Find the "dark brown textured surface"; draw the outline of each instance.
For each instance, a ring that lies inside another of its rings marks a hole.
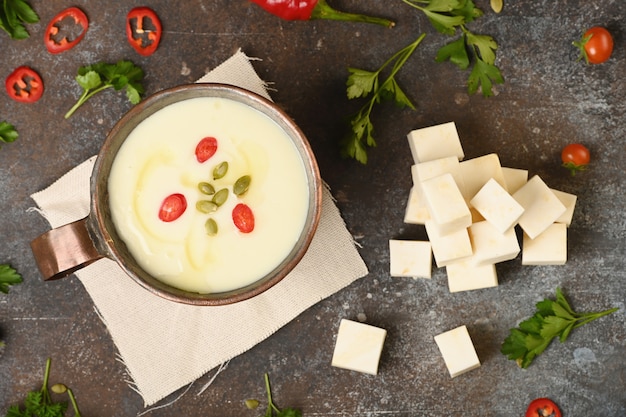
[[[371,274],[308,310],[271,337],[233,361],[204,394],[195,395],[211,376],[204,376],[173,406],[148,413],[153,416],[255,416],[261,413],[244,409],[243,400],[252,397],[264,399],[263,372],[271,374],[277,404],[302,408],[305,416],[415,416],[436,414],[450,416],[519,416],[534,397],[548,396],[561,405],[565,416],[600,415],[614,417],[626,416],[626,276],[624,269],[626,222],[624,211],[626,173],[625,76],[626,5],[623,1],[545,0],[507,0],[500,16],[490,12],[487,0],[475,0],[487,14],[470,27],[477,32],[492,35],[500,45],[497,62],[507,80],[492,98],[466,95],[466,74],[449,64],[435,64],[433,55],[448,40],[435,32],[423,16],[398,0],[334,0],[334,7],[385,16],[397,20],[396,28],[337,22],[283,22],[245,0],[147,1],[161,16],[165,32],[159,49],[152,57],[139,57],[126,42],[123,27],[126,12],[140,2],[31,1],[42,22],[28,26],[32,38],[15,42],[0,32],[0,74],[4,77],[19,65],[30,65],[42,75],[47,89],[39,103],[28,105],[12,102],[4,92],[0,96],[0,118],[16,125],[21,138],[0,148],[1,227],[0,263],[11,263],[26,281],[0,297],[0,336],[7,344],[0,358],[0,414],[40,385],[46,357],[52,357],[54,378],[72,386],[85,416],[133,416],[144,409],[141,398],[126,384],[128,378],[111,339],[80,282],[75,278],[43,283],[30,250],[29,241],[49,229],[45,220],[33,211],[30,196],[99,150],[107,133],[130,106],[122,93],[107,91],[92,99],[67,121],[62,118],[81,93],[73,78],[81,65],[129,58],[146,70],[146,93],[194,81],[238,50],[261,59],[252,63],[262,78],[271,83],[273,99],[302,127],[316,153],[323,179],[328,182]],[[497,152],[503,165],[523,169],[541,176],[550,187],[578,195],[578,203],[569,235],[569,260],[565,266],[522,267],[519,259],[498,265],[499,288],[453,294],[448,293],[444,270],[436,270],[431,280],[390,279],[387,240],[394,237],[425,238],[423,228],[402,223],[410,182],[411,157],[405,137],[409,130],[455,120],[467,158]],[[347,66],[372,69],[424,32],[428,35],[397,79],[417,106],[415,112],[382,105],[373,115],[379,147],[371,151],[367,167],[339,159],[337,145],[347,117],[360,106],[344,97]],[[619,307],[621,311],[574,331],[565,344],[553,343],[529,369],[521,371],[498,352],[509,329],[534,311],[534,303],[552,294],[557,286],[563,288],[575,309],[582,311]],[[331,368],[330,361],[340,318],[359,319],[389,331],[377,377]],[[58,55],[48,55],[42,41],[44,26],[58,11],[70,5],[80,6],[90,18],[89,33],[75,49]],[[466,323],[483,366],[454,380],[449,377],[432,336]],[[586,26],[601,23],[615,34],[616,49],[609,63],[585,67],[571,44]],[[572,178],[559,164],[560,149],[569,142],[584,142],[592,152],[593,164],[588,171]],[[174,400],[180,391],[162,401]]]

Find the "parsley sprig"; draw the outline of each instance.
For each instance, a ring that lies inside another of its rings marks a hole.
[[[472,0],[401,0],[407,4],[423,12],[436,30],[445,35],[453,36],[460,32],[459,38],[446,44],[438,50],[435,60],[439,62],[449,61],[463,70],[467,69],[473,64],[468,80],[468,94],[475,94],[480,88],[484,97],[493,96],[492,88],[494,83],[501,84],[504,80],[500,70],[495,64],[497,43],[491,36],[474,33],[465,26],[483,15],[483,11],[476,7]]]
[[[542,353],[549,345],[554,338],[558,337],[561,343],[565,342],[571,331],[601,317],[608,315],[618,310],[618,307],[599,312],[583,313],[576,313],[570,306],[561,290],[556,288],[556,300],[545,299],[535,305],[537,310],[533,316],[521,322],[518,327],[510,330],[510,335],[506,338],[501,347],[501,353],[505,355],[510,359],[516,361],[521,368],[527,368],[536,356]]]
[[[14,405],[9,408],[5,417],[64,417],[68,406],[67,402],[56,402],[52,400],[48,385],[51,363],[51,359],[48,358],[46,364],[43,383],[40,390],[32,391],[28,393],[24,401],[25,410],[21,410],[18,405]],[[81,417],[81,415],[73,392],[63,384],[55,384],[52,388],[54,392],[62,393],[66,392],[71,402],[75,417]]]
[[[7,264],[0,264],[0,292],[7,294],[9,291],[9,286],[21,283],[23,279],[19,273],[13,268]]]
[[[272,396],[269,378],[267,372],[264,376],[267,396],[268,405],[265,413],[262,417],[302,417],[302,412],[294,408],[289,408],[279,409],[273,401]],[[246,406],[251,409],[257,408],[259,404],[258,400],[250,399],[245,401]]]
[[[351,119],[351,131],[340,143],[342,157],[351,157],[363,164],[367,164],[367,147],[375,147],[374,130],[371,116],[374,106],[384,100],[391,100],[401,107],[409,107],[415,110],[415,106],[403,91],[394,77],[413,53],[426,35],[422,34],[416,41],[398,51],[392,56],[375,72],[354,68],[347,68],[350,74],[347,81],[347,95],[349,99],[371,97]],[[388,66],[392,66],[390,72],[385,80],[381,82],[379,78],[381,74]]]
[[[14,126],[3,120],[0,124],[0,142],[7,143],[14,142],[19,136],[17,131]]]
[[[29,38],[29,34],[25,27],[26,23],[30,24],[39,22],[39,17],[32,7],[25,0],[3,0],[0,9],[0,28],[7,32],[11,38],[17,40]]]
[[[78,74],[76,78],[77,83],[83,88],[83,93],[73,107],[69,110],[65,116],[67,120],[76,110],[90,98],[96,94],[108,88],[113,88],[118,91],[124,89],[126,90],[126,96],[132,104],[138,104],[141,100],[141,94],[145,91],[141,83],[144,76],[144,71],[130,61],[122,60],[114,64],[102,62],[87,66],[83,66],[78,69]]]

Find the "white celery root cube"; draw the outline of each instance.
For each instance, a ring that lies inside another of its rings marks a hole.
[[[506,167],[502,167],[502,171],[506,185],[506,190],[512,195],[528,181],[528,170],[519,169]]]
[[[433,337],[441,353],[447,368],[452,378],[479,367],[480,362],[475,350],[474,346],[468,331],[465,325],[464,325]]]
[[[461,171],[464,181],[465,193],[465,197],[468,201],[472,199],[485,184],[492,178],[505,189],[507,187],[498,155],[494,153],[460,162]]]
[[[386,330],[366,324],[345,319],[341,319],[332,360],[332,366],[345,369],[369,374],[376,375],[378,371],[378,366],[384,343],[386,336]]]
[[[575,207],[577,200],[577,196],[572,194],[557,190],[553,189],[552,190],[557,197],[566,208],[566,210],[555,222],[567,224],[568,228],[571,224]]]
[[[447,173],[451,174],[460,191],[463,193],[464,184],[459,161],[455,156],[452,156],[415,164],[411,168],[413,181],[417,184],[430,179]]]
[[[430,219],[429,211],[424,200],[422,191],[420,185],[414,185],[410,191],[408,201],[405,210],[404,222],[410,224],[418,224],[423,225],[426,221]]]
[[[564,223],[554,223],[538,236],[531,240],[525,233],[523,238],[522,261],[522,265],[562,265],[566,263],[567,257],[567,225]]]
[[[414,130],[409,133],[407,137],[412,155],[415,163],[419,163],[450,156],[454,156],[461,160],[464,158],[464,154],[455,124],[452,122],[442,124]]]
[[[468,232],[466,228],[460,229],[458,231],[444,235],[439,234],[437,225],[431,220],[427,220],[425,224],[426,231],[431,244],[434,258],[438,267],[442,267],[457,260],[471,256],[473,252]]]
[[[472,221],[471,213],[451,173],[447,173],[421,182],[424,197],[428,207],[431,219],[437,224],[440,234],[447,234],[469,226]]]
[[[448,288],[451,293],[489,288],[498,286],[498,282],[496,269],[494,264],[477,265],[471,258],[459,260],[451,263],[446,266],[446,271],[448,279]]]
[[[551,189],[547,186],[539,176],[535,175],[522,187],[512,197],[524,208],[524,212],[517,223],[532,240],[544,231],[566,212],[566,208]]]
[[[395,277],[431,278],[432,270],[432,254],[431,243],[427,241],[393,240],[389,240],[390,260],[390,276]]]
[[[460,174],[459,162],[457,157],[448,157],[417,164],[411,165],[411,174],[413,183],[405,211],[404,223],[424,225],[426,220],[430,219],[429,210],[424,199],[421,182],[446,173],[451,173],[460,189],[462,188],[462,178]]]
[[[509,228],[506,232],[502,233],[494,227],[487,221],[472,223],[468,230],[473,251],[473,260],[476,265],[483,265],[494,264],[514,259],[520,252],[520,246],[515,232],[515,228]]]
[[[524,208],[499,184],[493,178],[490,179],[470,201],[471,206],[475,208],[480,214],[500,232],[504,233],[515,225],[524,212]]]

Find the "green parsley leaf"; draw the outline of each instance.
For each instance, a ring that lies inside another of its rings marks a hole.
[[[13,142],[19,137],[18,133],[14,126],[3,120],[0,124],[0,142],[8,143]]]
[[[29,34],[24,25],[26,23],[30,24],[39,22],[39,17],[32,7],[25,0],[3,0],[0,9],[0,28],[7,32],[11,38],[18,40],[28,38]]]
[[[17,22],[20,21],[31,24],[39,22],[39,17],[37,14],[28,3],[22,0],[4,0],[4,8],[8,19],[13,22]]]
[[[502,84],[504,80],[499,69],[495,66],[478,59],[475,63],[468,80],[468,90],[469,94],[473,94],[477,92],[479,85],[481,88],[484,97],[493,96],[492,87],[493,83]]]
[[[347,82],[347,95],[349,99],[357,98],[361,97],[366,98],[377,86],[378,75],[376,72],[372,72],[355,68],[348,68],[350,75]]]
[[[439,13],[431,11],[427,9],[423,9],[424,14],[425,14],[435,29],[441,33],[447,35],[454,35],[455,31],[455,27],[462,25],[465,21],[464,16],[452,16]]]
[[[291,408],[287,408],[282,410],[275,416],[280,417],[302,417],[302,412],[299,410]]]
[[[436,62],[442,62],[448,60],[452,63],[458,66],[459,68],[464,70],[468,68],[470,64],[470,60],[467,51],[465,43],[465,37],[460,38],[451,42],[439,49],[435,58]]]
[[[415,107],[408,97],[401,88],[394,77],[387,82],[381,86],[381,94],[380,92],[381,99],[393,101],[399,108],[410,107],[411,109],[415,109]]]
[[[476,7],[472,0],[467,0],[462,2],[461,2],[460,6],[456,8],[452,11],[452,14],[463,16],[465,20],[465,23],[469,23],[482,16],[483,14],[482,10]]]
[[[439,32],[446,35],[454,35],[457,27],[462,25],[467,21],[462,13],[456,12],[463,10],[466,5],[466,1],[462,0],[402,0],[407,4],[423,12],[429,20],[434,28]],[[420,5],[420,3],[425,3],[425,6]]]
[[[350,74],[347,81],[347,99],[360,98],[369,98],[357,113],[351,117],[350,122],[351,131],[339,142],[341,156],[345,158],[352,158],[363,164],[367,164],[367,147],[375,147],[374,128],[371,118],[371,114],[375,105],[385,101],[392,101],[400,107],[408,107],[415,109],[414,105],[398,84],[395,76],[425,37],[423,33],[416,41],[398,51],[392,56],[375,72],[353,68],[347,68]],[[390,72],[385,80],[380,82],[381,73],[392,64]]]
[[[76,78],[77,83],[85,90],[89,90],[94,89],[98,87],[102,84],[102,80],[100,76],[95,70],[90,70],[83,73],[79,72],[79,74]]]
[[[485,35],[479,35],[467,32],[466,36],[467,42],[469,46],[474,47],[478,49],[479,53],[478,57],[483,61],[488,64],[494,65],[496,55],[495,52],[498,47],[496,43],[491,36]]]
[[[501,346],[501,353],[505,355],[510,359],[516,361],[521,368],[526,368],[531,364],[535,357],[542,353],[549,345],[553,339],[558,337],[561,343],[564,343],[572,330],[608,314],[615,312],[619,308],[613,308],[599,312],[585,313],[575,313],[558,287],[556,293],[556,300],[545,299],[536,304],[536,311],[534,315],[520,323],[517,328],[510,329],[510,333]]]
[[[145,93],[142,83],[144,75],[143,70],[129,61],[122,60],[114,64],[111,64],[102,62],[87,66],[79,67],[76,79],[77,83],[82,87],[83,92],[75,105],[66,113],[65,118],[69,118],[75,111],[91,97],[99,92],[112,87],[116,91],[126,89],[126,96],[132,105],[141,102],[141,94]]]
[[[427,10],[438,12],[450,12],[460,6],[461,2],[460,0],[430,0],[425,8]]]
[[[24,417],[27,415],[24,413],[22,413],[17,405],[13,405],[12,407],[11,405],[7,411],[6,417]]]
[[[437,53],[435,60],[439,62],[449,61],[463,70],[468,69],[474,60],[474,65],[468,77],[468,92],[472,94],[476,93],[480,87],[484,97],[493,96],[492,88],[494,83],[498,84],[504,82],[500,69],[495,66],[497,43],[491,36],[473,33],[465,26],[484,14],[481,9],[476,7],[472,0],[402,0],[407,4],[423,12],[437,31],[447,35],[455,35],[458,29],[461,33],[460,38],[441,47]]]
[[[0,264],[0,292],[7,294],[9,291],[9,285],[13,285],[21,283],[23,279],[20,274],[16,273],[18,272],[10,266],[6,264]]]
[[[54,402],[51,398],[48,388],[49,375],[50,375],[51,360],[47,359],[44,375],[44,380],[41,389],[36,391],[32,391],[27,394],[24,401],[24,410],[22,411],[18,405],[10,406],[5,417],[64,417],[68,407],[68,402]],[[66,389],[73,408],[74,416],[81,417],[79,409],[74,396],[70,389]]]

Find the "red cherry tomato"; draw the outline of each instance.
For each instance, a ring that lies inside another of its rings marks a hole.
[[[35,102],[41,98],[44,90],[44,84],[39,74],[28,66],[20,66],[13,71],[7,78],[5,82],[5,88],[10,97],[18,102],[31,103]]]
[[[198,162],[202,163],[209,159],[216,153],[218,145],[217,143],[217,139],[213,137],[205,137],[197,144],[195,152],[196,158]]]
[[[242,203],[238,203],[234,208],[232,212],[232,218],[235,225],[242,233],[249,233],[254,230],[255,222],[254,215],[250,207]]]
[[[537,398],[530,403],[528,407],[526,412],[525,417],[562,417],[561,411],[555,403],[551,400],[547,398]]]
[[[88,18],[82,10],[76,7],[70,7],[60,12],[49,22],[45,31],[44,39],[44,43],[48,51],[53,54],[57,54],[63,52],[72,48],[82,40],[86,33],[89,25]],[[74,25],[81,27],[81,32],[71,40],[66,36],[61,37],[57,36],[60,30],[64,20],[69,19],[67,18],[73,19]]]
[[[569,169],[573,176],[579,171],[585,170],[590,161],[590,152],[588,148],[581,144],[576,143],[574,144],[570,144],[564,147],[561,154],[562,163],[565,168]]]
[[[159,45],[162,33],[162,27],[161,22],[156,13],[151,9],[147,7],[136,7],[129,12],[126,19],[126,32],[127,40],[136,51],[141,55],[148,56],[154,53]]]
[[[603,27],[592,27],[585,32],[581,40],[574,43],[581,51],[581,58],[585,58],[587,63],[596,64],[602,63],[608,60],[612,53],[614,45],[613,37],[608,30]]]
[[[165,198],[162,203],[158,213],[159,219],[165,222],[171,222],[177,220],[185,211],[187,207],[187,202],[185,196],[181,194],[175,193],[177,194],[172,194]]]

